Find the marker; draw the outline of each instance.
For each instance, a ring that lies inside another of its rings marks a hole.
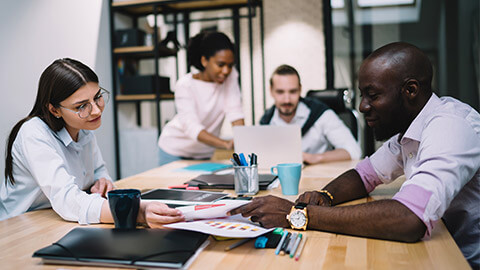
[[[236,163],[240,166],[242,165],[242,164],[239,157],[237,153],[233,153],[233,158]]]
[[[285,240],[283,243],[279,254],[282,255],[286,254],[285,253],[286,248],[288,245],[291,238],[291,234],[292,233],[288,232]]]
[[[277,246],[275,251],[275,255],[278,255],[287,236],[288,232],[288,231],[284,230],[282,233],[282,236],[280,241]]]
[[[307,240],[307,236],[306,234],[303,238],[303,241],[301,243],[300,247],[299,247],[297,252],[295,256],[295,260],[298,261],[301,254],[304,248],[305,244]]]
[[[228,251],[237,247],[238,247],[251,240],[253,238],[246,238],[244,239],[243,239],[225,248],[225,251]]]
[[[302,235],[303,234],[299,233],[297,238],[295,242],[293,247],[290,252],[290,258],[293,258],[298,247],[300,242],[301,242],[302,236]]]
[[[257,155],[253,153],[251,155],[251,164],[249,165],[257,165]]]
[[[293,247],[296,241],[298,233],[297,235],[297,233],[293,233],[290,239],[288,246],[286,248],[285,252],[288,254],[290,254]]]
[[[243,166],[248,166],[248,164],[245,157],[243,153],[240,153],[239,155],[242,167]]]

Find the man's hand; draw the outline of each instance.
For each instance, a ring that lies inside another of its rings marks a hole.
[[[295,203],[299,203],[300,202],[305,203],[311,205],[330,206],[327,198],[319,192],[315,191],[310,191],[302,194],[298,197]]]
[[[277,197],[269,195],[264,197],[255,197],[251,203],[245,205],[238,208],[232,210],[228,213],[229,215],[242,214],[243,217],[251,217],[252,222],[259,222],[262,226],[267,228],[278,227],[289,227],[289,223],[285,217],[290,213],[291,208],[294,204],[290,201]]]
[[[147,224],[150,228],[156,228],[160,227],[164,224],[185,221],[185,218],[180,210],[170,208],[165,204],[158,202],[153,201],[149,202],[142,201],[141,204],[139,218],[138,222],[143,222]],[[142,215],[144,220],[141,220]]]
[[[99,178],[90,189],[90,192],[93,193],[97,193],[101,195],[102,197],[106,198],[107,196],[108,191],[116,189],[115,188],[112,182],[113,181],[108,180],[105,178]]]

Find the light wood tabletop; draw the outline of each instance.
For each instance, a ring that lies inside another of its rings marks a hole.
[[[317,231],[305,231],[308,239],[299,261],[292,260],[287,256],[276,256],[273,249],[255,249],[252,241],[227,252],[223,250],[237,240],[217,241],[211,238],[209,245],[192,264],[190,269],[276,269],[428,269],[471,269],[442,222],[438,222],[430,239],[414,243],[404,243],[349,236]],[[0,269],[113,269],[104,268],[51,265],[43,265],[40,259],[32,258],[32,254],[37,250],[58,240],[72,229],[81,225],[76,223],[63,221],[51,208],[27,213],[0,222]],[[144,191],[155,188],[164,188],[170,185],[181,184],[196,176],[199,172],[179,172],[178,169],[197,162],[189,161],[178,161],[116,182],[117,188],[137,188]],[[310,190],[321,188],[336,176],[355,166],[356,162],[340,162],[323,165],[307,166],[303,169],[300,185],[300,193]],[[392,197],[402,183],[402,178],[391,184],[376,189],[371,197],[348,203],[352,204]],[[281,196],[281,188],[261,192],[257,195],[265,195],[269,194]],[[114,224],[97,224],[88,226],[97,227],[112,228]],[[297,196],[282,196],[294,202]],[[224,192],[233,194],[233,190],[225,190]]]

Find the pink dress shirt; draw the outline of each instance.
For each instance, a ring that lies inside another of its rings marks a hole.
[[[393,198],[406,206],[425,223],[427,229],[425,237],[429,237],[433,228],[438,220],[443,218],[445,224],[472,267],[480,265],[480,117],[479,113],[469,106],[455,99],[447,97],[438,98],[434,93],[427,103],[411,124],[401,139],[398,134],[387,141],[373,155],[359,163],[356,168],[361,177],[367,192],[371,192],[379,184],[392,182],[400,176],[405,174],[406,180],[400,190]]]

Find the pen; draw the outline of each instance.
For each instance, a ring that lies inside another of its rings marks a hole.
[[[290,258],[293,258],[298,247],[300,242],[301,242],[302,238],[302,235],[303,234],[299,233],[297,238],[295,242],[293,247],[290,252]]]
[[[247,238],[240,240],[229,246],[225,248],[225,251],[228,251],[235,248],[240,246],[251,240],[253,238]]]
[[[239,164],[232,158],[230,158],[230,160],[234,166],[239,166]]]
[[[288,246],[286,248],[285,252],[288,254],[290,254],[291,251],[294,244],[295,244],[297,237],[298,234],[296,233],[292,233],[292,235],[289,242]]]
[[[303,240],[301,243],[295,256],[295,260],[298,261],[301,254],[306,243],[307,239],[307,235],[304,235]]]
[[[285,230],[282,232],[282,236],[280,241],[277,246],[275,251],[275,255],[278,255],[282,246],[284,242],[286,237],[287,237],[288,231]]]
[[[286,254],[285,253],[286,248],[288,245],[291,237],[291,233],[289,232],[287,232],[287,235],[285,241],[283,243],[279,254],[282,255]]]

